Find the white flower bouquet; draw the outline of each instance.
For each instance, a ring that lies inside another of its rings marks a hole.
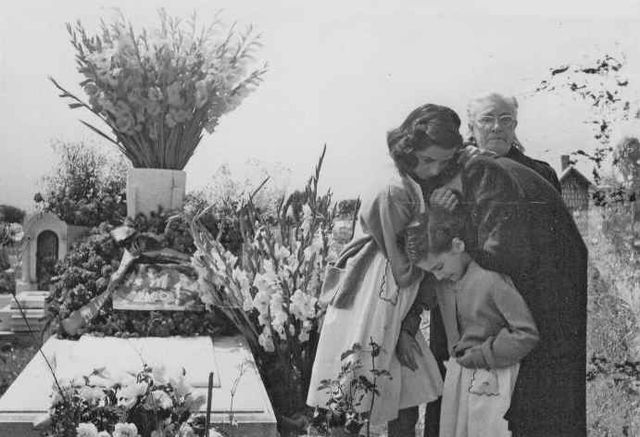
[[[70,108],[87,108],[111,128],[116,139],[86,121],[81,122],[118,147],[136,168],[183,169],[200,141],[204,130],[211,133],[217,125],[221,116],[235,109],[258,84],[267,68],[252,69],[253,53],[260,43],[251,28],[239,34],[233,27],[227,32],[221,32],[221,23],[216,20],[211,26],[204,28],[197,26],[195,16],[187,22],[169,17],[164,10],[160,10],[160,28],[137,33],[121,14],[109,26],[103,22],[100,34],[90,36],[79,21],[75,26],[67,26],[76,55],[78,70],[85,78],[80,84],[88,97],[87,103],[65,89],[53,79],[49,78],[61,92],[60,97],[71,99]]]
[[[336,209],[332,204],[330,191],[323,195],[318,195],[318,179],[325,152],[323,150],[314,176],[310,178],[304,192],[296,192],[286,199],[280,198],[275,218],[259,214],[250,200],[237,210],[243,238],[242,256],[238,257],[223,247],[221,243],[209,233],[196,215],[191,221],[191,228],[197,250],[191,261],[199,275],[201,300],[210,306],[218,308],[227,315],[249,342],[276,409],[281,414],[289,414],[294,410],[303,407],[318,339],[319,320],[324,311],[318,301],[326,266],[332,256],[331,247],[332,230]]]
[[[50,410],[50,436],[107,437],[194,437],[203,433],[203,417],[195,415],[206,400],[203,395],[197,397],[192,394],[192,388],[185,380],[185,372],[169,377],[161,367],[152,368],[146,365],[138,374],[126,374],[113,379],[103,369],[94,371],[79,381],[60,382],[54,385]]]

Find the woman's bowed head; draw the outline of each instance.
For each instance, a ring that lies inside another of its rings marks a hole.
[[[459,132],[461,122],[459,116],[451,109],[447,107],[433,104],[425,104],[412,111],[400,127],[390,131],[387,135],[387,140],[389,152],[400,174],[413,177],[418,180],[427,180],[440,174],[455,157],[457,152],[462,148],[463,140]]]
[[[412,111],[400,127],[390,131],[387,135],[387,140],[389,152],[400,174],[414,179],[417,183],[433,181],[438,177],[451,178],[460,171],[459,165],[463,165],[479,154],[494,154],[489,152],[485,153],[479,152],[477,148],[472,146],[463,148],[463,139],[459,131],[461,123],[460,118],[454,110],[444,106],[432,104],[425,104]],[[429,204],[452,211],[458,206],[458,199],[449,188],[441,187],[432,191],[429,197]]]

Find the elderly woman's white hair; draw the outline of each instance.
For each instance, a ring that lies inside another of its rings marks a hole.
[[[495,92],[490,92],[486,93],[480,94],[470,100],[467,106],[467,115],[469,126],[470,138],[473,142],[472,125],[476,119],[479,110],[484,107],[491,104],[501,103],[510,108],[511,113],[516,120],[518,116],[518,102],[515,96],[505,95]],[[513,146],[524,152],[524,148],[514,134],[514,142]]]

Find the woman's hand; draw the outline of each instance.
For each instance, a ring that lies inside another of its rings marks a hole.
[[[438,208],[443,209],[452,213],[458,205],[459,201],[456,194],[450,189],[445,187],[441,187],[434,190],[431,195],[429,199],[429,203],[432,208]]]
[[[475,146],[471,145],[468,145],[459,151],[457,162],[462,165],[465,166],[475,158],[481,156],[492,156],[494,157],[498,155],[492,151],[486,150],[482,150]]]

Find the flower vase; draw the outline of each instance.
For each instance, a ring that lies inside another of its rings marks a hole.
[[[127,196],[127,215],[132,218],[136,217],[140,213],[147,215],[152,212],[156,212],[160,206],[164,211],[182,208],[186,190],[186,172],[181,170],[146,168],[133,168],[128,171],[126,192]]]

